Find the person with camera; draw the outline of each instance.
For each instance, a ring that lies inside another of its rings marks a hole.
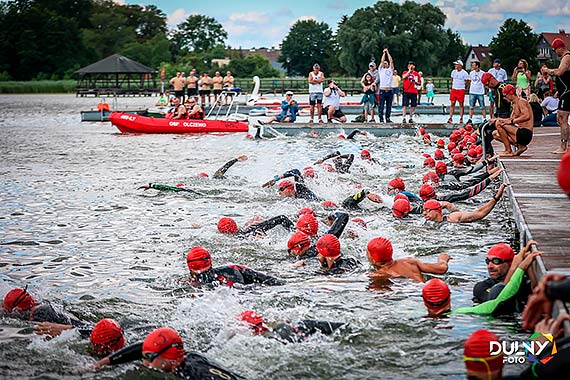
[[[408,69],[402,73],[403,86],[402,107],[402,114],[403,116],[402,123],[405,123],[406,111],[408,106],[411,106],[410,112],[409,123],[413,123],[413,117],[417,104],[417,97],[418,91],[416,86],[421,83],[419,73],[415,69],[415,63],[412,61],[408,61]]]
[[[528,62],[524,59],[520,59],[516,67],[514,68],[511,80],[516,83],[516,92],[517,96],[521,97],[524,92],[524,98],[527,99],[530,97],[530,90],[531,72],[528,68]]]
[[[339,88],[334,80],[330,79],[328,82],[328,87],[324,91],[323,109],[324,113],[327,117],[327,121],[330,123],[334,120],[343,123],[347,121],[345,114],[341,111],[340,104],[340,98],[345,96],[345,93]]]
[[[281,102],[281,108],[282,110],[280,114],[272,117],[268,120],[264,121],[259,120],[258,123],[262,125],[268,123],[274,122],[291,123],[295,122],[299,108],[298,104],[293,98],[294,93],[291,91],[286,91],[286,99]]]

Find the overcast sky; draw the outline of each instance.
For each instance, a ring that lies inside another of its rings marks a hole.
[[[204,14],[214,18],[220,22],[228,34],[227,42],[230,46],[247,48],[256,47],[277,47],[286,35],[294,21],[301,19],[313,19],[326,22],[334,31],[342,15],[352,15],[356,9],[372,5],[376,1],[348,0],[330,0],[308,1],[294,0],[284,1],[250,0],[219,1],[205,0],[198,1],[192,0],[144,0],[140,1],[126,0],[114,0],[120,3],[139,4],[156,4],[168,17],[169,27],[173,28],[193,13]],[[480,44],[487,45],[505,19],[509,18],[522,19],[533,27],[535,33],[546,32],[557,32],[560,28],[570,32],[570,0],[430,0],[417,2],[424,3],[429,2],[440,8],[447,17],[446,26],[459,33],[467,44],[475,45]]]

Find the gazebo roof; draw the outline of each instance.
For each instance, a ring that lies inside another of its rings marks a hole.
[[[80,69],[74,72],[81,75],[90,74],[125,74],[132,73],[137,74],[157,73],[157,71],[140,63],[118,54],[113,54],[113,55]]]

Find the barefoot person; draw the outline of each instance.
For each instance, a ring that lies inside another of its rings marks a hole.
[[[367,256],[370,263],[375,270],[371,273],[371,277],[407,277],[419,282],[425,282],[425,278],[423,277],[423,273],[438,274],[443,274],[447,272],[450,258],[447,253],[441,253],[438,257],[437,263],[426,263],[414,258],[405,258],[393,260],[393,248],[391,243],[387,238],[378,237],[371,240],[367,246]]]
[[[569,124],[570,106],[570,53],[563,40],[557,38],[553,40],[552,45],[551,45],[555,52],[561,59],[559,67],[556,69],[549,69],[544,65],[541,69],[542,74],[556,75],[556,84],[559,95],[559,103],[557,115],[557,121],[560,126],[560,133],[561,143],[560,148],[552,153],[559,154],[565,153],[568,149],[568,142],[570,138],[570,128]]]
[[[515,87],[511,85],[506,85],[502,92],[510,103],[511,102],[513,107],[510,119],[498,119],[495,124],[497,130],[492,133],[495,139],[503,143],[505,151],[498,155],[502,157],[519,156],[528,149],[528,145],[531,141],[533,136],[533,116],[532,109],[528,101],[517,96]],[[517,148],[513,154],[511,145],[515,145]]]

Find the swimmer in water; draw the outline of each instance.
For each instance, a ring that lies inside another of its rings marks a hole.
[[[352,164],[354,160],[354,154],[347,154],[341,155],[339,151],[333,151],[322,158],[314,162],[315,165],[322,164],[327,160],[332,159],[335,166],[336,171],[339,173],[349,173]]]
[[[161,327],[148,334],[144,341],[130,345],[112,354],[101,360],[95,365],[96,370],[108,365],[117,365],[141,359],[144,366],[165,372],[174,374],[177,379],[216,380],[239,380],[244,378],[233,373],[199,353],[185,351],[183,342],[179,334],[174,330],[168,327]]]
[[[407,277],[415,281],[422,282],[426,282],[423,273],[438,274],[445,274],[448,269],[448,263],[451,257],[445,252],[439,254],[437,263],[426,263],[414,258],[405,258],[393,260],[393,248],[391,243],[387,238],[378,237],[371,240],[367,246],[367,257],[374,270],[370,275],[373,278]]]
[[[316,246],[311,241],[311,236],[316,236],[316,229],[318,228],[305,226],[291,236],[287,244],[289,254],[297,258],[317,257],[318,253]],[[333,214],[334,218],[332,224],[325,234],[330,234],[340,238],[349,220],[349,216],[347,212],[338,211]],[[304,262],[300,262],[295,265],[300,266],[305,264]],[[305,215],[301,215],[300,220]],[[310,228],[313,231],[309,231]],[[314,234],[310,233],[314,231]]]
[[[329,234],[325,234],[316,242],[316,248],[318,253],[317,258],[321,265],[320,273],[329,275],[340,274],[356,269],[358,266],[358,262],[355,258],[343,256],[341,252],[340,240],[335,235]]]
[[[280,215],[263,221],[257,221],[254,223],[240,229],[234,219],[228,217],[224,217],[219,220],[217,224],[218,231],[221,233],[233,235],[240,237],[255,236],[260,237],[265,236],[266,232],[280,225],[289,230],[294,230],[294,224],[286,215]]]
[[[278,191],[279,195],[290,198],[305,199],[311,201],[322,201],[322,199],[316,195],[305,185],[301,172],[297,169],[292,169],[280,175],[275,175],[274,178],[263,184],[262,187],[266,188],[272,186],[281,179],[289,178],[293,177],[295,182],[288,180],[281,181],[278,185]]]

